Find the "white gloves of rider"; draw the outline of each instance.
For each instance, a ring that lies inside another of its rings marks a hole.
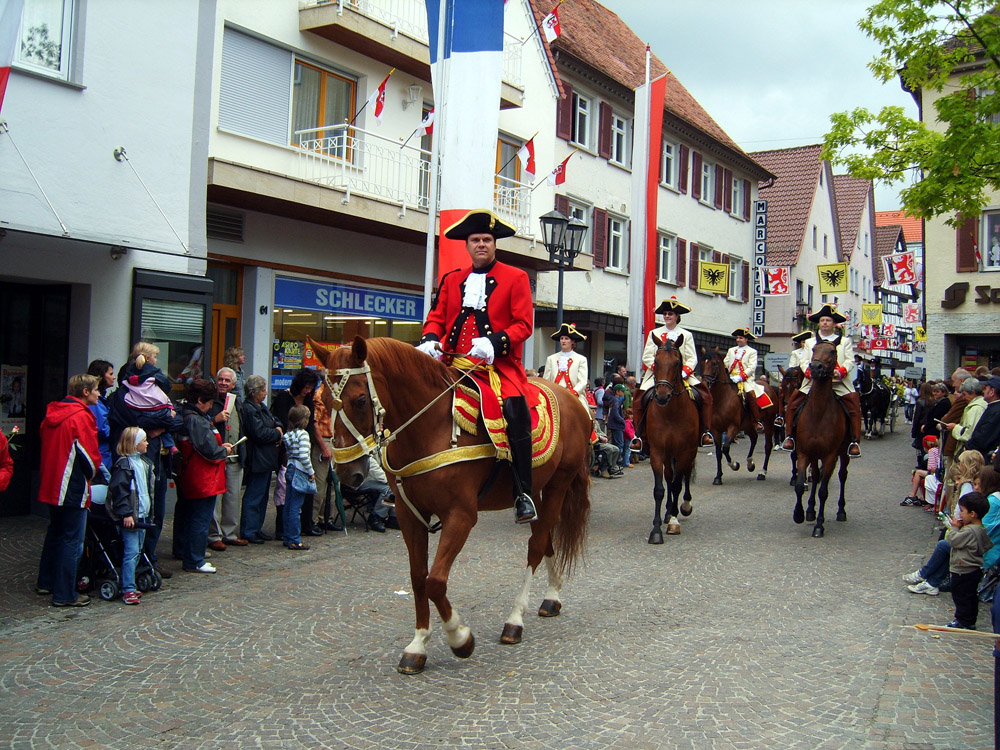
[[[472,347],[467,356],[484,360],[488,364],[492,364],[494,360],[494,348],[492,342],[486,337],[474,338],[471,340]]]
[[[438,360],[442,360],[443,354],[439,347],[439,343],[435,341],[430,340],[419,344],[415,347],[420,351],[429,355]]]
[[[739,376],[735,375],[731,375],[731,380],[733,383],[737,383],[741,382],[741,378]]]

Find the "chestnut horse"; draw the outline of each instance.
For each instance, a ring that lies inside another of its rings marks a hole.
[[[670,493],[665,514],[668,535],[676,535],[681,531],[677,516],[679,499],[683,482],[684,500],[678,511],[687,517],[692,512],[690,482],[699,443],[699,417],[696,406],[688,394],[683,382],[681,356],[678,348],[684,339],[682,334],[675,343],[665,337],[659,341],[652,368],[655,381],[652,397],[645,413],[647,446],[654,479],[654,491],[655,510],[653,526],[648,539],[649,544],[662,544],[661,517],[661,505],[665,494],[664,479]]]
[[[423,671],[430,632],[429,600],[434,603],[441,618],[448,643],[455,655],[465,659],[473,654],[475,639],[447,597],[448,576],[481,511],[509,509],[514,505],[510,467],[499,464],[480,415],[475,436],[457,428],[453,413],[453,391],[466,376],[405,343],[389,338],[356,339],[351,346],[330,351],[310,340],[314,350],[327,369],[324,397],[331,410],[337,478],[347,487],[357,487],[367,478],[370,455],[378,453],[395,496],[397,518],[407,548],[416,615],[415,638],[405,648],[397,669],[405,675]],[[547,388],[556,397],[558,414],[553,420],[554,448],[548,460],[533,471],[537,520],[532,522],[523,584],[505,624],[501,642],[520,642],[533,573],[544,558],[548,575],[548,589],[538,613],[543,617],[559,615],[561,583],[583,551],[590,510],[591,418],[577,398],[564,388]],[[437,527],[432,518],[439,518],[441,534],[432,568],[428,571],[428,537]]]
[[[783,376],[778,389],[778,416],[784,420],[785,408],[794,393],[801,387],[804,380],[804,374],[801,368],[797,366],[785,370],[779,366],[779,371]],[[789,483],[791,487],[795,485],[797,476],[796,461],[797,456],[795,449],[790,453],[791,465],[791,477]],[[786,433],[786,430],[790,430],[790,425],[786,425],[782,422],[782,433]]]
[[[702,380],[711,391],[714,403],[711,429],[715,442],[715,451],[717,463],[717,473],[712,485],[722,485],[722,460],[723,454],[730,468],[735,471],[740,470],[740,463],[732,460],[730,450],[740,430],[748,436],[750,443],[746,461],[748,471],[753,472],[756,468],[753,456],[758,440],[755,425],[748,409],[740,399],[736,385],[730,379],[721,354],[717,348],[709,350],[702,348]],[[765,481],[774,439],[774,419],[777,413],[775,405],[761,410],[761,418],[764,430],[765,446],[765,456],[762,470],[756,477]],[[773,404],[777,404],[777,391],[768,384],[763,387]],[[752,393],[746,397],[754,398]]]
[[[824,536],[824,513],[830,479],[839,461],[840,494],[836,521],[847,521],[845,509],[845,486],[848,473],[850,432],[847,414],[833,393],[832,377],[838,364],[836,346],[824,341],[814,345],[809,367],[812,385],[798,417],[796,435],[796,502],[793,512],[793,521],[799,525],[805,520],[816,523],[811,536],[818,538]],[[803,514],[802,498],[807,469],[810,469],[811,487],[807,511]],[[815,505],[817,493],[819,497],[819,508],[817,516]]]

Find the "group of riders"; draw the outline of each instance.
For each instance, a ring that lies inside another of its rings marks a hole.
[[[479,387],[486,417],[486,402],[498,405],[506,426],[515,497],[514,508],[517,523],[529,523],[537,518],[532,498],[532,429],[528,405],[529,385],[523,363],[524,344],[533,332],[533,308],[529,278],[524,271],[496,260],[496,240],[515,235],[516,229],[487,210],[475,210],[444,231],[445,238],[465,241],[472,264],[442,276],[438,294],[427,316],[417,349],[464,371]],[[852,381],[855,362],[851,338],[835,328],[847,319],[828,303],[808,319],[819,326],[817,332],[805,331],[791,338],[799,348],[792,352],[788,369],[799,367],[804,375],[802,387],[792,395],[777,422],[785,424],[788,436],[782,448],[794,450],[797,412],[810,391],[809,365],[814,345],[826,341],[836,347],[837,361],[832,386],[849,417],[851,458],[859,456],[862,421],[860,400]],[[637,437],[643,438],[644,418],[656,384],[651,367],[660,344],[668,339],[679,349],[684,385],[699,410],[701,445],[713,445],[712,426],[713,399],[710,390],[694,373],[699,360],[693,335],[680,325],[682,316],[693,310],[672,297],[658,306],[654,313],[662,316],[663,324],[648,333],[642,357],[645,371],[633,404]],[[755,338],[747,327],[732,332],[736,344],[729,349],[723,362],[758,431],[763,430],[761,409],[772,405],[762,385],[756,381],[757,351],[748,345]],[[576,343],[587,339],[573,325],[565,324],[551,336],[560,343],[560,352],[549,356],[544,375],[576,394],[586,406],[585,391],[588,376],[586,359],[575,352]]]

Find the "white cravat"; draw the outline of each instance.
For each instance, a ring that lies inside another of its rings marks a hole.
[[[558,366],[558,370],[561,372],[568,372],[569,362],[571,357],[570,353],[561,352],[559,355]]]
[[[463,307],[479,310],[484,310],[486,306],[486,285],[487,273],[472,273],[469,274],[465,282],[465,289],[462,303]]]
[[[675,341],[681,333],[679,329],[676,328],[672,329],[667,329],[666,334],[666,338],[671,341]]]

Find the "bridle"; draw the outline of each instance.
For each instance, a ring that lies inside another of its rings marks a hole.
[[[666,406],[677,391],[675,384],[669,380],[655,380],[654,385],[654,398],[659,406]],[[678,353],[678,361],[680,361],[680,354],[678,349],[668,342],[659,346],[657,351],[673,351]],[[659,396],[656,394],[656,390],[661,386],[669,388],[667,395],[661,401]]]
[[[338,419],[343,421],[345,427],[356,440],[355,444],[345,448],[334,447],[332,451],[335,464],[347,464],[364,456],[377,455],[386,444],[393,438],[393,434],[383,428],[383,422],[385,413],[375,388],[369,364],[366,360],[362,367],[337,369],[333,374],[340,378],[336,384],[330,381],[329,371],[324,372],[324,382],[332,397],[331,432],[335,427]],[[349,380],[353,375],[364,375],[372,408],[373,432],[364,437],[345,411],[341,396]]]

